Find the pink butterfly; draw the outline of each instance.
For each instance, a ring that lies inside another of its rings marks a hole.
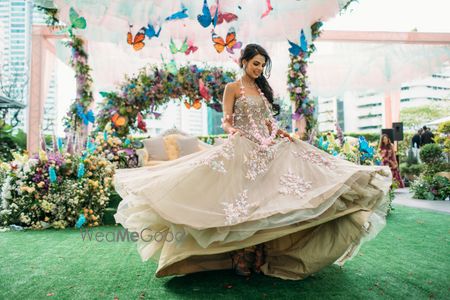
[[[220,6],[218,9],[217,24],[222,24],[225,20],[228,24],[229,23],[233,21],[238,20],[238,16],[235,14],[228,12],[225,13],[220,10]],[[212,5],[210,9],[211,13],[212,14],[216,12],[217,8],[217,6],[216,5]]]
[[[198,47],[194,45],[193,41],[189,40],[188,43],[188,48],[185,52],[186,55],[188,55],[197,51],[198,49]]]
[[[201,96],[208,102],[210,101],[211,97],[211,96],[208,89],[201,78],[199,80],[199,91]]]
[[[269,14],[273,9],[272,5],[271,7],[271,2],[270,0],[266,0],[267,8],[267,10],[262,14],[261,18],[263,18],[269,15]]]

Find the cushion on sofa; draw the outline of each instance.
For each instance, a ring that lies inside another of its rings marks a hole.
[[[182,137],[178,137],[176,141],[178,146],[179,153],[179,157],[180,157],[194,153],[200,151],[199,142],[198,138],[196,137],[186,136],[188,137],[180,136]]]
[[[169,158],[166,152],[166,148],[164,138],[160,137],[153,137],[155,138],[145,139],[144,138],[143,142],[145,149],[147,152],[149,157],[147,158],[150,160],[161,160],[159,161],[169,160]]]
[[[179,151],[178,147],[177,140],[181,135],[175,134],[171,134],[164,137],[166,148],[166,152],[169,159],[169,160],[173,160],[178,158],[179,156]]]

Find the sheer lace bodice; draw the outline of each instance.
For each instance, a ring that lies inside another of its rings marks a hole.
[[[241,85],[241,96],[235,100],[234,109],[234,122],[233,120],[234,127],[242,131],[247,137],[256,142],[259,142],[255,137],[257,136],[256,131],[263,137],[269,137],[270,133],[265,121],[272,120],[271,112],[269,108],[270,103],[263,97],[259,95],[246,95],[242,83]],[[252,118],[256,126],[256,128],[253,128]]]

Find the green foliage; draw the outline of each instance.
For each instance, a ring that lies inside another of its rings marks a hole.
[[[0,124],[0,161],[6,162],[11,161],[13,158],[12,152],[20,151],[26,148],[26,135],[21,131],[15,135],[13,132],[13,127],[10,125],[2,123],[4,124]]]
[[[404,124],[405,128],[417,129],[423,124],[430,121],[444,117],[450,115],[450,105],[426,105],[422,106],[405,108],[400,111],[400,119]]]
[[[415,164],[401,163],[400,166],[400,173],[405,176],[409,175],[418,176],[420,175],[424,168],[424,165],[422,164]]]
[[[413,195],[414,198],[430,200],[444,200],[450,196],[450,181],[448,178],[441,176],[428,176],[424,175],[426,176],[421,176],[411,184],[411,190],[414,194]]]
[[[443,151],[447,153],[447,155],[450,155],[450,121],[446,121],[448,122],[444,122],[439,125],[436,133],[435,140],[438,143],[443,146]]]
[[[420,153],[420,160],[427,164],[435,164],[440,162],[443,160],[441,147],[437,144],[427,144],[422,147]]]

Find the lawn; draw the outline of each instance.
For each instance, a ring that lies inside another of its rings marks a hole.
[[[236,276],[231,271],[207,272],[185,276],[159,279],[153,276],[157,265],[152,262],[142,263],[132,242],[109,242],[83,241],[80,232],[74,229],[12,232],[0,232],[0,299],[207,299],[221,298],[236,299],[377,299],[381,298],[404,299],[450,299],[450,215],[399,206],[388,217],[388,224],[378,237],[364,245],[357,256],[342,268],[333,265],[302,281],[286,281],[260,275],[247,279]],[[105,232],[115,230],[115,226],[104,226],[94,230]]]

